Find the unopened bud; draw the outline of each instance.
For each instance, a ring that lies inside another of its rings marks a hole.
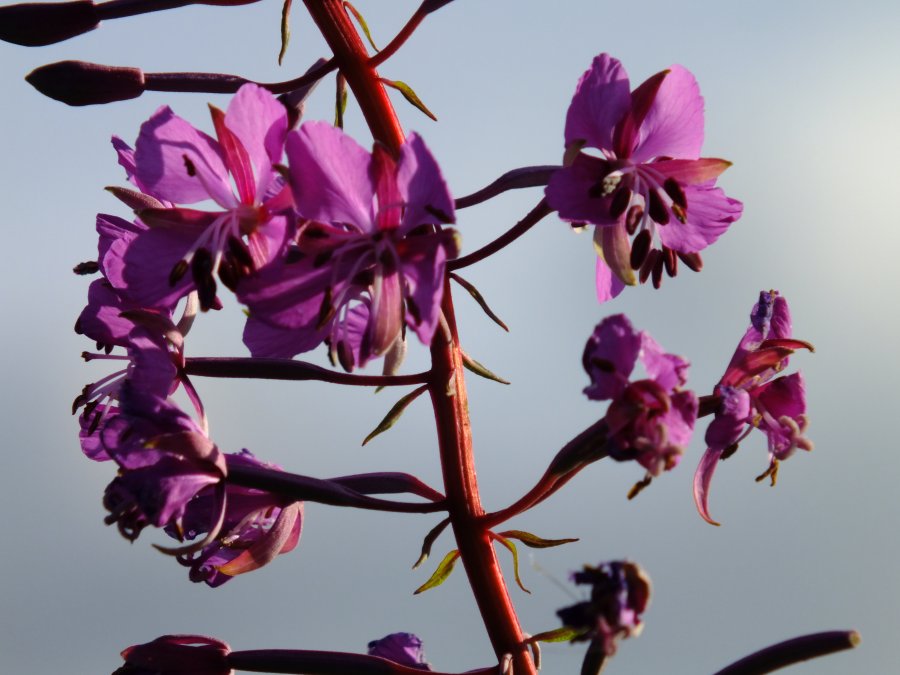
[[[54,3],[23,3],[0,8],[0,40],[26,46],[43,46],[63,41],[75,36],[91,31],[99,25],[99,20],[94,3],[90,0],[76,0],[72,2]]]
[[[107,103],[135,98],[141,95],[145,89],[144,74],[139,68],[117,67],[78,61],[61,61],[40,67],[31,72],[25,79],[44,95],[72,106],[78,106]]]

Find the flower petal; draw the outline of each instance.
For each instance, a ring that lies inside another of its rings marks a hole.
[[[287,132],[287,117],[285,108],[270,92],[252,82],[242,86],[230,102],[225,115],[225,124],[240,140],[250,157],[256,179],[256,200],[261,201],[273,179],[272,165],[281,161]]]
[[[660,86],[639,131],[637,145],[632,154],[632,161],[645,162],[655,157],[666,156],[681,159],[699,159],[704,136],[704,104],[695,77],[682,66],[673,65]]]
[[[668,247],[682,253],[694,253],[702,250],[717,240],[742,213],[743,206],[740,201],[727,197],[721,189],[708,186],[693,186],[687,185],[684,189],[688,204],[685,224],[672,220],[667,225],[658,227],[659,238]]]
[[[406,245],[401,265],[402,273],[406,282],[406,323],[417,335],[424,345],[429,346],[438,325],[444,282],[444,274],[447,255],[445,241],[448,237],[452,238],[452,234],[446,231],[436,234],[411,237],[404,241]]]
[[[595,282],[598,301],[602,304],[618,296],[624,290],[625,286],[622,282],[610,269],[602,259],[598,257],[596,264]]]
[[[436,161],[420,137],[413,132],[406,140],[400,150],[400,157],[397,168],[397,186],[406,205],[401,226],[401,235],[418,226],[427,223],[455,223],[454,202]]]
[[[229,576],[234,576],[255,570],[271,562],[291,542],[296,540],[299,536],[302,519],[303,505],[299,502],[282,508],[275,522],[267,533],[261,537],[239,555],[228,563],[219,567],[218,571]]]
[[[701,459],[694,476],[693,483],[693,493],[696,506],[701,517],[710,524],[717,526],[721,524],[713,520],[709,512],[708,503],[709,490],[713,474],[718,463],[722,453],[721,449],[708,448]]]
[[[545,194],[549,205],[558,212],[559,217],[566,221],[580,223],[588,222],[600,226],[614,225],[618,219],[610,217],[609,211],[612,197],[592,196],[593,190],[609,171],[609,164],[603,160],[580,153],[571,165],[558,170],[552,175],[545,190]]]
[[[583,74],[577,85],[575,93],[567,113],[565,128],[565,143],[567,147],[580,140],[585,141],[588,146],[609,151],[613,149],[613,137],[615,128],[631,106],[630,85],[626,71],[618,60],[604,53],[594,58],[590,68]]]
[[[641,338],[624,314],[617,314],[606,318],[596,326],[585,347],[582,359],[583,366],[591,379],[591,384],[583,390],[585,394],[591,400],[603,400],[613,398],[622,393],[628,383],[628,379],[635,366],[641,346]]]

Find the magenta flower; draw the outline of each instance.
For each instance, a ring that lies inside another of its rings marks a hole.
[[[150,227],[136,236],[125,255],[122,275],[129,297],[143,306],[171,308],[191,290],[197,289],[202,310],[217,306],[215,276],[232,289],[239,280],[280,254],[289,224],[285,214],[291,205],[290,192],[272,167],[281,160],[287,127],[286,110],[270,93],[254,84],[246,84],[238,91],[225,112],[210,106],[217,139],[211,138],[174,114],[168,107],[161,107],[141,128],[134,152],[118,139],[113,141],[129,179],[143,192],[158,203],[138,209],[141,222]],[[222,210],[211,212],[175,206],[205,201],[213,200]]]
[[[126,664],[115,671],[112,675],[232,675],[234,671],[228,665],[226,656],[232,651],[227,643],[209,637],[192,635],[166,635],[158,638],[149,643],[132,646],[120,653]]]
[[[733,454],[739,443],[756,427],[768,437],[769,467],[757,480],[771,477],[771,484],[775,484],[779,462],[789,457],[798,449],[811,450],[814,444],[804,436],[807,424],[804,380],[800,372],[773,379],[775,375],[786,368],[789,356],[797,349],[813,349],[809,343],[792,338],[791,320],[786,300],[775,291],[762,292],[750,315],[751,323],[739,344],[723,376],[715,388],[711,402],[716,405],[715,415],[706,432],[707,449],[694,475],[694,498],[700,514],[708,523],[719,525],[710,516],[708,508],[708,493],[714,471],[719,461]]]
[[[302,528],[303,504],[259,490],[228,484],[225,490],[225,507],[219,531],[198,551],[178,556],[180,564],[190,568],[189,577],[193,582],[203,582],[212,587],[220,586],[235,576],[258,569],[274,560],[276,556],[292,551],[298,544]],[[207,489],[187,504],[184,516],[178,526],[171,524],[166,529],[167,533],[181,540],[192,540],[209,531],[211,524],[217,521],[219,504],[215,494]],[[246,449],[240,453],[225,455],[227,466],[256,466],[279,471],[281,467],[258,460]]]
[[[607,449],[609,456],[618,461],[636,461],[647,470],[646,477],[636,486],[631,495],[648,484],[651,478],[675,467],[691,437],[698,410],[698,400],[691,390],[682,390],[687,378],[688,362],[678,356],[666,353],[646,332],[636,332],[625,316],[620,314],[605,318],[595,329],[585,348],[582,362],[592,382],[583,392],[592,400],[612,400],[605,418],[607,426]],[[631,382],[630,377],[639,359],[644,365],[648,378]]]
[[[547,200],[563,220],[578,224],[595,224],[594,239],[599,256],[597,267],[597,291],[600,302],[616,297],[625,286],[652,278],[655,287],[660,287],[663,271],[674,277],[679,259],[696,271],[702,265],[698,252],[716,240],[741,214],[743,205],[714,186],[716,179],[731,163],[721,159],[699,158],[704,135],[703,100],[693,74],[677,64],[649,78],[631,93],[627,74],[618,60],[601,53],[580,80],[567,114],[565,130],[566,166],[553,175],[546,189]]]
[[[380,144],[370,154],[340,130],[323,123],[307,123],[287,138],[287,153],[290,163],[290,181],[298,214],[305,220],[285,258],[240,285],[238,297],[250,307],[250,318],[243,338],[254,356],[291,357],[326,341],[332,358],[349,371],[398,346],[406,325],[413,330],[424,344],[429,345],[438,325],[446,261],[458,253],[453,232],[439,225],[455,221],[453,201],[432,155],[418,136],[410,135],[395,158]]]
[[[584,641],[591,640],[599,642],[605,656],[615,655],[618,639],[638,636],[643,629],[642,616],[648,605],[651,591],[650,579],[639,565],[627,561],[613,561],[593,567],[585,564],[583,570],[572,575],[572,581],[579,585],[589,585],[591,589],[590,599],[556,611],[565,626],[577,630],[578,634],[572,641]]]
[[[368,644],[368,655],[381,657],[419,670],[428,671],[432,670],[425,658],[421,640],[415,635],[410,633],[394,633],[378,640],[372,641]]]

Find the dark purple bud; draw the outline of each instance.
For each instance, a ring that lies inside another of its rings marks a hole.
[[[662,198],[657,190],[651,190],[649,193],[649,200],[648,209],[650,217],[656,222],[662,225],[669,223],[669,213]]]
[[[231,650],[228,644],[209,637],[189,635],[169,635],[158,638],[152,642],[127,648],[121,654],[126,663],[113,675],[142,675],[146,674],[169,675],[183,674],[228,675],[233,672],[227,661],[227,656]]]
[[[639,205],[633,205],[629,210],[625,221],[626,230],[629,235],[633,235],[637,230],[637,228],[644,215],[644,209]]]
[[[44,95],[72,106],[79,106],[108,103],[140,97],[144,90],[144,75],[140,69],[134,68],[108,66],[78,61],[62,61],[40,67],[31,72],[25,79]]]
[[[677,255],[688,268],[695,272],[699,272],[702,270],[703,264],[701,256],[698,252],[688,253],[677,252]]]
[[[649,252],[652,241],[652,236],[648,230],[642,230],[635,238],[632,244],[630,259],[630,264],[633,270],[637,270],[641,268]]]
[[[54,3],[23,3],[0,8],[0,40],[26,46],[41,46],[56,43],[90,31],[98,26],[99,20],[94,3],[90,0],[77,0],[72,2]]]

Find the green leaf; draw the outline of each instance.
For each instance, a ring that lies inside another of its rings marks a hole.
[[[392,81],[381,77],[381,82],[385,85],[395,89],[401,93],[407,101],[417,108],[432,120],[437,121],[437,117],[431,112],[419,98],[407,83],[400,81]]]
[[[414,594],[418,594],[436,587],[444,583],[451,573],[460,554],[458,550],[453,550],[446,555],[430,578],[424,584],[414,591]]]
[[[282,10],[281,21],[281,46],[278,58],[278,62],[279,66],[282,65],[283,59],[286,53],[290,38],[290,28],[289,23],[292,0],[285,0]]]
[[[531,594],[531,591],[524,586],[520,578],[519,571],[518,557],[517,550],[514,544],[500,535],[491,533],[492,538],[498,541],[510,551],[513,557],[514,571],[514,575],[517,585],[526,593]]]
[[[420,556],[411,569],[417,569],[430,555],[433,544],[444,530],[449,525],[450,521],[449,517],[443,520],[428,533],[424,539]]]
[[[464,367],[470,371],[480,376],[506,385],[510,385],[510,382],[498,376],[484,366],[484,365],[468,356],[465,352],[461,351]]]
[[[335,119],[334,126],[343,129],[343,120],[346,109],[348,97],[345,77],[338,72],[336,83]]]
[[[414,400],[427,390],[428,385],[423,385],[404,396],[396,403],[373,431],[363,440],[362,445],[364,446],[375,437],[388,430],[397,422],[404,411]]]
[[[581,636],[583,632],[567,626],[564,626],[553,630],[547,631],[533,635],[526,640],[528,643],[545,642],[559,642],[568,641]]]
[[[490,308],[481,294],[475,286],[455,273],[451,272],[449,276],[467,291],[480,306],[487,316],[490,318],[504,330],[509,333],[509,328]]]
[[[374,51],[379,52],[379,48],[375,45],[366,22],[361,13],[349,2],[344,1],[344,7],[352,13]]]
[[[549,548],[579,541],[579,538],[549,539],[544,539],[528,532],[516,530],[508,530],[510,531],[500,532],[498,536],[515,539],[520,541],[527,546],[533,548]]]

